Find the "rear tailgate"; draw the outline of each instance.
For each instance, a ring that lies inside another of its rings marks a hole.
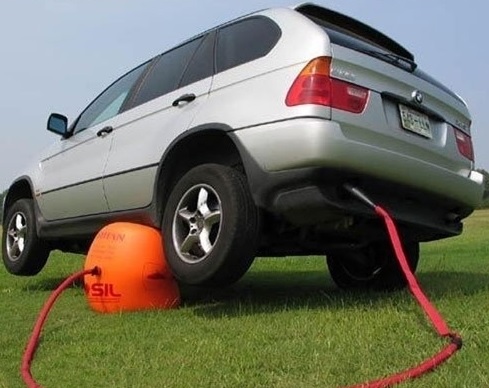
[[[390,64],[344,47],[333,44],[332,76],[354,83],[370,90],[369,102],[364,112],[358,116],[336,110],[332,111],[332,119],[341,123],[346,136],[360,141],[364,140],[395,152],[426,161],[452,171],[462,173],[468,176],[472,167],[472,162],[461,154],[458,149],[454,126],[470,135],[470,120],[467,108],[459,99],[413,73],[408,72]],[[356,128],[362,128],[362,133],[357,133]]]
[[[425,162],[456,174],[468,177],[473,167],[473,160],[470,160],[471,143],[470,136],[470,116],[466,105],[458,96],[417,68],[412,54],[399,44],[383,34],[368,26],[344,15],[313,5],[304,5],[296,9],[325,29],[331,40],[333,56],[331,71],[331,76],[370,89],[369,100],[364,112],[358,115],[334,109],[332,113],[332,119],[340,123],[345,136],[353,140],[377,146],[398,155],[416,159]],[[457,144],[457,136],[459,143],[465,141],[470,150],[464,150],[465,156],[459,151],[461,144]]]

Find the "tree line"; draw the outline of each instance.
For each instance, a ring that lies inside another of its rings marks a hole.
[[[0,223],[4,222],[3,221],[3,211],[1,211],[3,203],[3,200],[7,192],[6,189],[5,191],[0,193]]]
[[[489,172],[483,169],[479,169],[476,171],[478,171],[484,175],[485,179],[485,191],[484,200],[481,206],[483,208],[489,208]]]

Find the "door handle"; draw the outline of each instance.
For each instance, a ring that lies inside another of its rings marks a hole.
[[[172,106],[175,107],[179,106],[181,102],[182,103],[184,102],[188,103],[193,101],[196,99],[196,95],[192,93],[190,94],[185,94],[173,101]]]
[[[104,137],[111,133],[113,131],[113,127],[109,126],[106,126],[97,132],[97,136],[100,137]]]

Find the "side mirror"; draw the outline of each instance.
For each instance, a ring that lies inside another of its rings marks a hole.
[[[55,113],[53,113],[49,116],[47,124],[47,130],[51,132],[53,132],[64,137],[68,134],[68,120],[66,116],[59,114]]]

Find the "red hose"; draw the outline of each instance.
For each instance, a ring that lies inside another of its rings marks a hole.
[[[454,353],[462,347],[462,339],[458,334],[450,331],[447,324],[436,309],[430,302],[422,290],[416,278],[413,274],[409,266],[405,255],[402,246],[396,226],[389,214],[381,206],[374,206],[375,212],[384,220],[398,261],[406,278],[409,289],[429,319],[438,334],[442,337],[449,338],[451,342],[438,353],[416,366],[388,377],[365,383],[349,387],[352,388],[378,388],[389,387],[407,380],[416,378],[434,369],[451,357]]]
[[[42,388],[33,378],[30,369],[32,360],[36,350],[44,323],[54,303],[61,293],[69,287],[76,280],[83,277],[88,274],[95,275],[99,273],[100,269],[96,266],[95,268],[78,272],[72,275],[65,280],[58,287],[50,296],[46,303],[44,305],[38,317],[30,338],[28,342],[22,359],[21,374],[24,381],[29,388]]]
[[[398,261],[406,278],[410,290],[440,336],[449,338],[451,342],[437,354],[416,366],[388,377],[349,387],[353,388],[383,388],[398,384],[408,379],[416,378],[434,369],[444,362],[462,347],[462,339],[458,334],[450,331],[447,324],[436,309],[430,302],[422,290],[417,280],[411,271],[404,253],[397,229],[392,219],[384,209],[371,203],[366,196],[355,189],[350,191],[370,206],[374,208],[376,213],[384,220]],[[52,294],[41,310],[23,356],[21,370],[22,377],[29,388],[42,388],[32,377],[30,367],[44,323],[54,303],[61,293],[76,280],[88,274],[95,275],[100,273],[98,266],[93,269],[77,272],[66,279]]]

